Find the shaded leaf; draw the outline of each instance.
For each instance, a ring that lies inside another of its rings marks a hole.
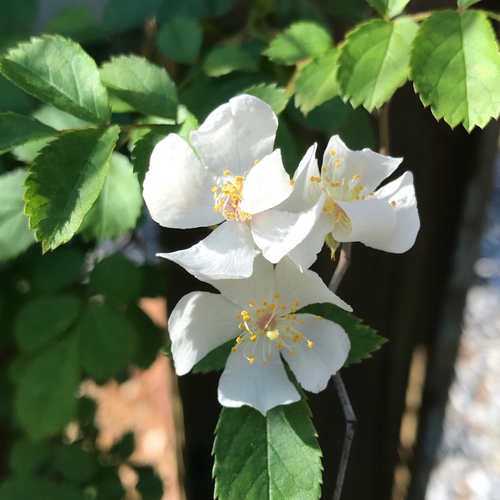
[[[9,466],[16,474],[35,475],[43,475],[53,458],[53,452],[47,445],[30,441],[26,439],[15,442],[11,450],[9,458]]]
[[[135,469],[139,476],[139,480],[136,486],[136,488],[141,494],[143,500],[161,500],[164,492],[163,483],[162,479],[156,474],[153,468],[149,466],[139,467]]]
[[[104,29],[113,33],[117,33],[131,29],[141,25],[145,21],[156,13],[161,8],[162,0],[108,0],[104,8],[102,25]]]
[[[45,479],[21,475],[10,478],[0,486],[0,500],[85,500],[81,492],[69,484],[57,484]]]
[[[332,304],[324,303],[320,304],[311,304],[301,309],[296,313],[307,313],[322,317],[332,321],[340,325],[346,332],[351,342],[351,346],[348,357],[345,363],[345,366],[356,363],[360,363],[364,359],[371,358],[371,353],[379,349],[388,340],[376,334],[377,331],[368,326],[363,324],[361,319],[339,307]]]
[[[121,461],[126,461],[130,456],[133,452],[135,448],[135,436],[133,432],[129,431],[123,435],[120,441],[112,446],[110,450],[110,453],[118,455]]]
[[[0,176],[0,263],[15,257],[24,251],[35,242],[34,234],[30,232],[28,220],[24,217],[24,189],[23,184],[28,174],[20,168]]]
[[[44,102],[92,123],[100,124],[109,122],[111,115],[107,93],[102,83],[95,63],[85,51],[76,43],[57,35],[53,36],[45,35],[40,38],[32,38],[29,43],[22,43],[16,48],[10,50],[7,56],[0,60],[0,71],[16,85]]]
[[[458,7],[461,8],[466,8],[477,3],[482,0],[458,0],[457,3]]]
[[[2,14],[0,17],[0,32],[2,35],[6,35],[18,33],[26,33],[30,32],[36,19],[38,11],[38,0],[4,0],[2,3]]]
[[[175,119],[177,115],[178,98],[176,88],[165,69],[161,68],[138,56],[132,55],[113,57],[110,62],[104,64],[101,68],[101,77],[109,92],[142,113]]]
[[[341,95],[344,100],[349,100],[355,108],[361,104],[369,111],[382,106],[392,95],[395,91],[407,81],[409,71],[410,47],[418,30],[418,24],[406,18],[400,18],[393,22],[381,20],[372,20],[358,26],[346,36],[346,41],[340,51],[338,62],[337,79]]]
[[[76,6],[63,9],[51,22],[45,31],[51,33],[56,33],[72,39],[82,44],[94,42],[102,36],[101,30],[95,25],[91,8],[87,5],[76,5]]]
[[[367,0],[379,13],[383,17],[387,17],[391,18],[396,16],[400,14],[404,9],[410,0]]]
[[[58,448],[55,454],[55,458],[54,465],[65,477],[71,481],[78,483],[84,483],[90,481],[96,473],[99,464],[94,456],[90,453],[82,449],[81,444],[76,442],[69,445],[63,445]]]
[[[205,357],[196,363],[193,367],[192,372],[195,373],[207,373],[211,371],[218,370],[223,370],[225,366],[230,353],[231,353],[231,348],[235,345],[235,341],[236,340],[232,339],[209,352]]]
[[[26,215],[30,215],[30,229],[36,229],[36,239],[43,242],[43,251],[54,249],[71,239],[81,223],[82,219],[98,196],[109,167],[109,160],[119,134],[119,128],[115,126],[108,129],[90,129],[67,132],[44,148],[42,153],[38,156],[30,169],[31,173],[25,183],[27,189],[25,195],[27,202],[25,210]]]
[[[61,432],[71,420],[75,417],[77,405],[76,393],[80,382],[80,370],[78,361],[77,340],[73,335],[52,346],[30,362],[20,381],[15,403],[18,417],[28,435],[33,439],[37,440]]]
[[[291,96],[291,95],[285,93],[285,89],[277,86],[277,84],[261,84],[250,87],[241,93],[244,94],[252,95],[261,99],[270,105],[275,114],[280,114],[285,108]]]
[[[64,333],[77,320],[82,308],[82,303],[78,298],[72,295],[60,295],[58,296],[38,296],[25,303],[16,316],[14,324],[14,335],[21,350],[28,352],[35,352]]]
[[[32,118],[26,116],[13,113],[0,113],[0,155],[15,147],[30,141],[54,135],[56,131],[50,127],[45,126],[40,122]]]
[[[133,171],[133,167],[126,156],[116,152],[112,154],[109,169],[100,194],[97,200],[84,218],[79,231],[85,239],[102,241],[106,239],[114,239],[134,229],[141,212],[143,201],[137,176]]]
[[[338,85],[336,81],[337,66],[336,64],[338,53],[337,49],[332,49],[308,63],[305,67],[302,68],[295,82],[295,106],[301,110],[304,115],[306,115],[315,108],[320,105],[338,95]]]
[[[321,454],[316,437],[316,432],[310,419],[311,413],[305,400],[276,407],[267,412],[265,418],[259,411],[247,406],[236,408],[223,408],[217,425],[214,445],[215,463],[214,467],[215,485],[214,498],[222,500],[283,500],[287,499],[316,500],[320,497],[321,467]]]
[[[123,316],[107,305],[100,306],[91,304],[84,312],[75,329],[79,344],[80,358],[81,365],[89,375],[104,379],[110,378],[118,374],[131,359],[137,344],[137,333],[133,325]]]
[[[332,47],[332,40],[330,34],[322,27],[312,22],[298,22],[293,24],[273,40],[270,45],[264,52],[265,55],[278,64],[291,65],[308,58],[319,56]]]
[[[449,10],[435,12],[423,23],[415,40],[410,64],[411,68],[410,75],[424,105],[430,105],[436,119],[443,118],[452,128],[462,122],[465,129],[470,132],[475,126],[484,127],[491,118],[496,118],[500,111],[500,59],[499,48],[491,24],[483,12],[470,10],[460,13]]]
[[[256,72],[258,69],[258,62],[249,54],[240,48],[235,46],[228,46],[226,47],[217,47],[210,52],[203,63],[203,70],[208,76],[217,77],[228,74],[234,71]]]
[[[185,17],[176,17],[163,26],[158,35],[157,43],[162,53],[167,57],[177,62],[187,64],[192,64],[197,60],[202,44],[203,32],[198,22],[193,19]]]

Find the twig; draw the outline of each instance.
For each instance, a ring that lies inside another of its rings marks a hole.
[[[378,110],[379,126],[379,153],[383,155],[388,155],[390,147],[389,134],[389,108],[390,102],[386,101]]]
[[[340,464],[339,466],[333,500],[340,500],[342,490],[351,446],[357,422],[351,403],[339,372],[334,375],[334,382],[343,410],[346,421],[346,429]],[[329,288],[332,292],[336,292],[339,285],[350,265],[351,257],[352,243],[342,243],[341,252],[338,264],[330,282]]]

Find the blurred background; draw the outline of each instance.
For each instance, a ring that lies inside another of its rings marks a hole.
[[[166,341],[167,314],[184,294],[204,286],[177,266],[156,262],[155,252],[182,249],[204,237],[205,231],[159,230],[144,210],[136,230],[102,243],[83,233],[44,258],[33,239],[22,254],[0,264],[0,500],[26,500],[41,492],[37,477],[72,486],[58,491],[57,498],[115,499],[160,498],[167,500],[194,500],[212,498],[213,434],[220,410],[215,394],[220,373],[190,374],[177,380],[166,357],[159,351]],[[396,176],[409,169],[413,172],[422,227],[414,247],[404,255],[385,254],[355,243],[351,266],[337,293],[354,308],[354,313],[389,340],[371,359],[341,371],[358,420],[342,498],[346,500],[494,500],[500,498],[500,197],[499,123],[495,121],[468,134],[461,126],[455,129],[435,120],[408,83],[393,96],[388,110],[390,155],[405,159]],[[265,41],[297,20],[311,20],[328,27],[337,43],[356,23],[375,15],[365,0],[1,0],[0,5],[0,53],[31,35],[56,32],[78,41],[99,64],[118,53],[136,53],[166,68],[180,90],[180,102],[202,122],[211,110],[252,85],[273,81],[285,86],[293,70],[272,64],[261,55]],[[88,297],[103,296],[126,306],[134,326],[141,331],[141,350],[113,381],[82,379],[77,420],[60,435],[37,443],[17,417],[19,386],[28,357],[17,334],[20,318],[38,314],[32,303],[41,295],[69,291]],[[290,101],[281,116],[276,146],[281,148],[286,167],[291,173],[311,142],[318,142],[321,154],[330,136],[338,132],[351,149],[379,148],[378,116],[359,108],[354,110],[337,97],[316,108],[305,118]],[[332,383],[323,393],[308,396],[323,453],[324,479],[322,499],[332,497],[346,423]],[[0,112],[35,113],[43,121],[37,102],[0,76]],[[32,153],[20,148],[0,158],[0,174],[32,160]],[[411,0],[405,12],[412,13],[456,6],[454,1]],[[325,249],[313,268],[327,282],[336,268]],[[222,46],[238,47],[237,56],[216,65],[210,57]],[[66,450],[79,440],[94,454],[94,463]],[[178,19],[189,19],[190,31],[173,36]],[[21,494],[11,484],[20,478],[35,486]],[[483,0],[479,7],[500,12],[497,0]],[[113,117],[122,124],[134,118],[129,112]],[[93,476],[97,487],[80,486]]]

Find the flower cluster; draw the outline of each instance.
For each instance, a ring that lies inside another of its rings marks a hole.
[[[233,407],[249,405],[264,413],[275,406],[300,400],[299,393],[289,379],[283,365],[284,359],[304,389],[317,392],[325,388],[331,376],[345,363],[350,347],[349,339],[343,328],[329,320],[307,314],[300,314],[300,308],[312,303],[327,302],[351,311],[349,306],[329,290],[316,274],[308,270],[326,241],[332,245],[342,242],[359,241],[370,247],[397,253],[407,251],[413,244],[420,227],[412,176],[409,172],[381,187],[381,183],[396,170],[402,160],[383,156],[368,150],[350,151],[337,135],[330,139],[320,170],[316,158],[316,144],[309,149],[291,179],[283,167],[280,150],[273,150],[278,121],[270,106],[254,96],[242,95],[217,108],[198,129],[190,134],[190,144],[176,134],[171,134],[155,146],[144,183],[144,197],[152,218],[162,226],[173,228],[216,227],[207,238],[188,249],[159,255],[180,265],[199,279],[210,283],[221,293],[194,292],[181,299],[168,319],[176,370],[179,375],[185,374],[213,349],[233,339],[234,344],[220,381],[218,395],[221,405]]]

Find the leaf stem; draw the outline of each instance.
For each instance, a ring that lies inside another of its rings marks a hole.
[[[390,101],[386,101],[378,110],[379,126],[379,153],[383,155],[388,155],[390,150],[389,127],[389,111]]]
[[[171,124],[152,124],[144,123],[142,124],[138,124],[120,125],[120,128],[122,132],[126,132],[139,128],[150,128],[152,129],[157,127],[174,126],[178,125],[178,123]]]
[[[435,11],[424,11],[419,13],[406,15],[404,17],[411,19],[415,21],[424,20],[431,16],[434,12]]]
[[[481,11],[488,17],[496,21],[500,22],[500,14],[495,12],[489,11],[483,11],[485,10]]]

